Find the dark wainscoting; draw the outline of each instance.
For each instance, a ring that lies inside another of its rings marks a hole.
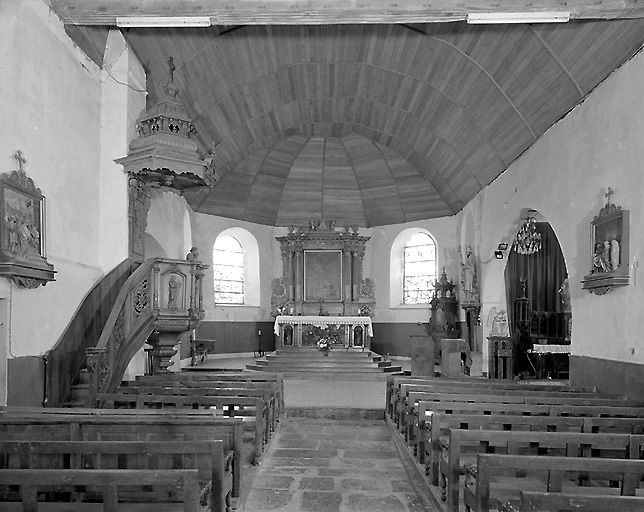
[[[612,394],[622,395],[629,399],[644,400],[644,364],[630,363],[576,355],[570,355],[570,378],[571,384],[581,386],[595,386],[602,392]]]
[[[374,323],[373,326],[374,335],[371,346],[372,350],[380,354],[389,354],[393,356],[401,356],[410,357],[410,336],[426,336],[427,332],[426,328],[428,324],[408,323]]]
[[[202,321],[196,333],[196,339],[215,339],[215,350],[210,352],[214,354],[252,352],[257,351],[259,340],[258,331],[261,331],[261,348],[264,352],[275,350],[275,337],[273,331],[274,321],[256,322],[228,322]],[[181,357],[186,358],[190,357],[188,344],[181,343]]]
[[[44,398],[44,378],[45,380],[44,359],[42,356],[22,356],[7,359],[8,368],[7,383],[8,390],[7,405],[14,406],[42,407]]]

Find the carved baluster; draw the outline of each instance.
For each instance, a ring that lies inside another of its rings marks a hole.
[[[107,350],[105,347],[90,347],[85,349],[86,355],[86,366],[89,372],[89,387],[88,406],[92,407],[96,407],[96,401],[97,393],[101,392],[103,386],[102,379],[105,375],[105,357]]]
[[[153,266],[152,272],[153,274],[152,282],[153,286],[153,298],[152,309],[154,314],[158,316],[160,309],[160,300],[159,296],[160,290],[160,265],[157,261]]]

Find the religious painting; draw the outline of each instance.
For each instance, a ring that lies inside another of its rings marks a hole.
[[[334,301],[338,302],[342,300],[342,252],[339,250],[304,250],[304,301]]]
[[[16,258],[27,258],[31,255],[41,256],[42,252],[41,237],[41,223],[42,225],[40,202],[38,198],[19,191],[5,184],[3,191],[4,216],[3,217],[4,225],[2,245],[6,252]]]
[[[54,279],[55,269],[45,258],[45,200],[40,190],[26,174],[23,166],[27,162],[19,149],[14,155],[19,169],[6,173],[0,174],[0,276],[10,278],[20,286],[28,288],[36,288]]]

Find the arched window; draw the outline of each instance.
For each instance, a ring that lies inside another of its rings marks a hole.
[[[237,239],[229,235],[220,235],[215,242],[213,250],[213,263],[215,304],[244,304],[244,285],[245,263],[245,254],[241,244]]]
[[[403,251],[403,304],[425,304],[430,302],[434,289],[434,284],[437,278],[437,266],[436,243],[430,235],[424,232],[415,232],[405,244]]]

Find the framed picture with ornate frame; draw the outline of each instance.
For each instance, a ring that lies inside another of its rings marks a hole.
[[[8,277],[22,287],[35,288],[53,280],[55,272],[53,266],[46,260],[45,247],[45,199],[40,190],[26,174],[23,166],[26,162],[19,149],[14,155],[19,167],[19,169],[0,175],[0,276]]]
[[[607,202],[591,222],[590,231],[590,244],[589,251],[591,259],[590,270],[582,281],[582,287],[594,294],[603,295],[614,287],[625,286],[629,284],[629,211],[610,202],[610,196],[615,192],[609,187],[606,194]]]

